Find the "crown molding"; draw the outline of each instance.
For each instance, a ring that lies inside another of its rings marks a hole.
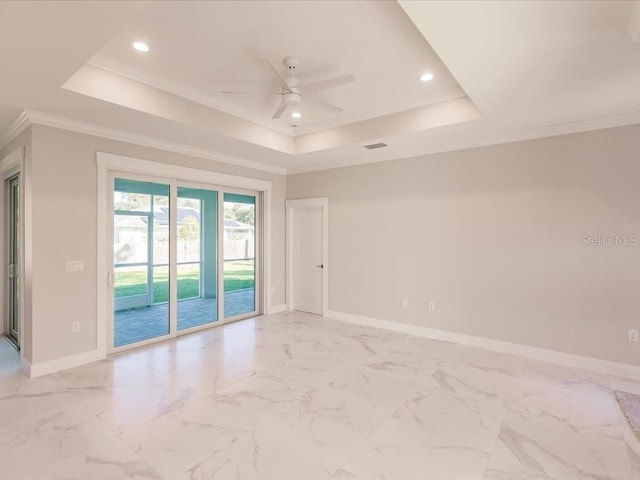
[[[44,125],[148,147],[243,167],[283,175],[304,173],[394,160],[398,158],[385,159],[374,162],[344,162],[329,164],[303,166],[291,169],[268,164],[264,164],[207,150],[169,142],[106,127],[82,121],[74,120],[37,111],[28,110],[22,113],[0,136],[0,149],[4,148],[7,144],[32,124]],[[640,110],[619,115],[569,122],[521,131],[491,136],[468,141],[429,146],[429,148],[404,153],[401,158],[406,158],[489,146],[585,132],[640,124]]]
[[[91,123],[50,114],[38,111],[26,110],[19,118],[7,131],[2,139],[10,133],[14,137],[29,125],[34,124],[58,128],[75,132],[162,150],[215,161],[223,163],[282,175],[286,175],[287,171],[284,167],[261,163],[208,150],[171,142],[98,125]],[[21,125],[25,124],[20,131],[14,132],[16,129],[15,125]],[[0,148],[4,145],[0,141]]]
[[[548,126],[530,129],[525,131],[493,136],[488,138],[474,146],[481,146],[494,145],[534,139],[552,137],[605,129],[627,126],[640,123],[640,111],[636,111],[623,114],[562,123]],[[463,149],[471,147],[456,148]]]
[[[369,164],[403,159],[435,154],[518,142],[594,131],[640,124],[640,111],[636,111],[618,115],[562,123],[544,127],[536,128],[515,132],[511,132],[465,141],[433,145],[410,152],[406,152],[396,158],[383,159],[370,162],[345,162],[329,165],[313,165],[299,167],[287,170],[288,175],[311,173],[317,171]],[[391,142],[391,139],[380,138],[380,141]]]
[[[12,140],[24,131],[31,125],[31,121],[26,112],[22,112],[18,118],[0,135],[0,150],[7,146]]]

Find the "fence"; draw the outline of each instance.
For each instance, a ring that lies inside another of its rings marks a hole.
[[[114,244],[115,263],[146,263],[147,259],[147,250],[148,246],[146,241],[129,239],[128,241]],[[253,239],[229,239],[224,241],[224,260],[235,260],[251,258],[255,258],[255,249]],[[178,263],[197,262],[201,259],[200,240],[177,240],[177,259]],[[169,253],[169,245],[167,241],[155,241],[153,245],[154,258],[153,264],[163,264],[168,263]]]

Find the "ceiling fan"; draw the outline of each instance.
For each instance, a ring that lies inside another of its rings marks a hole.
[[[291,57],[285,57],[283,63],[287,69],[287,76],[283,75],[280,71],[269,59],[265,58],[265,62],[269,65],[271,71],[280,84],[282,90],[280,92],[260,91],[222,91],[221,94],[247,94],[270,95],[280,95],[282,98],[281,102],[274,113],[272,118],[276,119],[280,118],[287,108],[301,104],[304,95],[305,101],[310,101],[315,104],[324,109],[335,113],[341,113],[343,109],[326,101],[312,95],[325,90],[346,84],[355,81],[355,75],[346,75],[311,83],[300,84],[300,80],[296,77],[296,69],[299,64],[298,59]]]

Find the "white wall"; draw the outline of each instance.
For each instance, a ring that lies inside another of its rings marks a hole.
[[[287,177],[287,199],[329,196],[329,310],[413,324],[631,364],[640,365],[640,345],[627,342],[627,328],[640,328],[640,246],[583,246],[582,235],[634,235],[640,240],[640,125],[380,163],[296,175]],[[427,312],[427,302],[436,302],[436,312]],[[401,309],[401,298],[408,298],[409,309]]]
[[[129,144],[34,124],[32,131],[33,247],[33,354],[32,363],[44,362],[90,351],[96,349],[97,187],[96,151],[101,151],[160,162],[170,163],[223,173],[267,180],[273,182],[272,199],[272,285],[277,289],[271,299],[273,305],[284,304],[284,203],[286,182],[283,176]],[[84,260],[84,272],[65,273],[66,260]],[[71,323],[81,321],[81,333],[71,334]]]

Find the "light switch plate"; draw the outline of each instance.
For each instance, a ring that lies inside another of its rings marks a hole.
[[[83,260],[75,260],[71,261],[67,261],[66,264],[66,272],[79,272],[84,270],[84,264]]]

